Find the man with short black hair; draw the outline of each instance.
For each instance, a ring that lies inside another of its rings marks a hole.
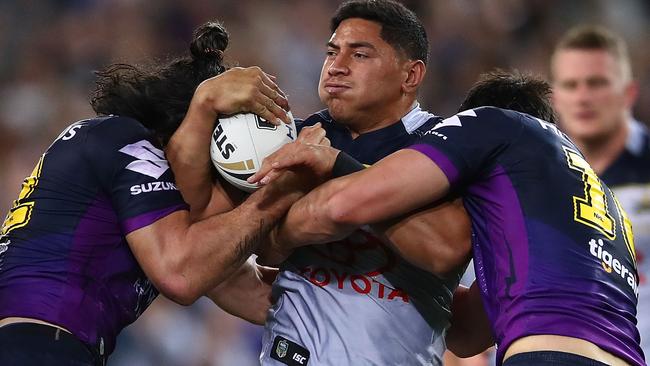
[[[302,248],[283,263],[273,289],[275,304],[268,316],[261,357],[262,365],[440,365],[445,347],[444,336],[449,323],[451,298],[468,258],[469,228],[461,226],[459,245],[465,245],[466,252],[449,251],[449,256],[440,256],[436,274],[429,273],[406,262],[377,235],[368,229],[361,229],[318,246]],[[303,127],[320,122],[333,146],[347,152],[365,164],[373,164],[385,156],[410,144],[441,119],[421,109],[416,100],[417,92],[425,74],[428,51],[426,31],[414,13],[398,2],[387,0],[344,2],[331,20],[332,35],[328,42],[318,90],[320,98],[329,108],[306,118]],[[450,222],[467,219],[459,202],[448,202],[444,209],[422,213],[422,221],[399,229],[402,240],[411,243],[433,239],[432,227],[448,227],[449,231],[437,230],[444,236],[455,231]],[[423,225],[428,219],[433,226]]]

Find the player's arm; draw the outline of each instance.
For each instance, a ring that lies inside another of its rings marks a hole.
[[[190,304],[229,277],[253,252],[275,223],[303,193],[305,183],[293,179],[297,176],[289,171],[276,182],[257,191],[239,206],[228,212],[212,216],[197,222],[193,222],[188,211],[182,210],[171,213],[149,225],[130,232],[127,236],[127,240],[134,255],[147,276],[162,294],[181,304]]]
[[[293,205],[274,236],[274,240],[289,248],[306,245],[323,243],[345,237],[362,225],[378,223],[402,215],[439,199],[445,195],[449,188],[449,183],[443,171],[429,158],[415,150],[405,149],[392,154],[369,168],[346,176],[331,180],[318,187]]]
[[[417,212],[373,225],[374,229],[408,261],[430,272],[441,275],[467,262],[470,248],[470,223],[461,201],[457,200],[448,202],[439,202]],[[342,220],[332,211],[325,210],[336,199],[335,194],[346,194],[338,186],[338,181],[333,181],[318,188],[293,207],[284,221],[273,233],[270,245],[265,246],[260,254],[262,262],[272,264],[280,262],[292,251],[295,245],[306,245],[327,242],[346,235],[359,226],[363,219],[357,217],[353,223]],[[305,167],[323,180],[335,176],[345,175],[364,170],[364,166],[349,156],[333,148],[306,144],[288,144],[266,160],[258,175],[253,176],[252,181],[260,181],[265,177],[270,182],[276,174],[288,167]],[[340,199],[352,206],[358,203],[354,199],[364,199],[355,192]],[[389,194],[399,203],[404,203],[398,194],[408,195],[408,185],[404,189]],[[389,201],[379,198],[388,207],[398,207]],[[407,180],[407,174],[391,177]],[[398,165],[398,169],[409,169],[402,165]],[[366,194],[374,194],[366,190],[362,190]],[[417,162],[429,167],[426,162]],[[373,182],[370,186],[375,186],[379,183]],[[415,164],[413,169],[419,169]],[[381,177],[381,183],[386,180]]]
[[[474,282],[469,289],[460,285],[454,293],[452,305],[452,315],[451,324],[446,336],[446,343],[449,350],[459,357],[470,357],[478,354],[486,350],[494,344],[494,340],[489,321],[483,307],[481,298],[477,284]]]
[[[216,287],[208,292],[207,295],[212,301],[222,309],[231,314],[256,324],[263,325],[266,319],[268,311],[271,305],[271,292],[272,284],[278,272],[277,269],[255,265],[253,260],[249,259],[231,276]]]
[[[231,209],[242,199],[242,194],[228,186],[216,185],[211,174],[212,165],[209,153],[210,140],[215,121],[219,114],[231,114],[248,111],[253,112],[274,123],[291,122],[286,112],[289,108],[286,98],[271,76],[256,67],[249,68],[234,68],[203,82],[197,89],[186,115],[178,129],[174,133],[165,149],[166,156],[174,172],[177,186],[181,192],[185,201],[190,205],[192,218],[203,218],[213,214]]]
[[[372,226],[400,256],[412,264],[437,275],[444,275],[464,265],[469,261],[471,248],[471,223],[460,198],[436,203],[402,217],[378,224]]]

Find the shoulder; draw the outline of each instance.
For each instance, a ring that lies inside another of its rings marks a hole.
[[[495,131],[504,136],[517,134],[523,129],[525,125],[532,124],[538,125],[539,123],[549,124],[527,114],[511,110],[488,106],[463,111],[449,118],[445,119],[434,128],[438,129],[447,126],[454,126],[472,129],[475,134],[477,130],[486,132]]]
[[[115,116],[105,116],[92,118],[78,121],[71,124],[64,129],[55,140],[48,150],[64,147],[79,148],[86,145],[90,145],[90,149],[105,146],[112,143],[117,144],[124,141],[132,141],[135,139],[143,139],[153,135],[144,126],[134,119]]]
[[[85,132],[87,142],[95,147],[103,147],[114,146],[119,148],[126,145],[145,140],[155,143],[153,136],[153,132],[136,120],[128,117],[116,116],[105,116],[96,118],[91,120]]]
[[[408,113],[401,119],[403,125],[406,131],[410,134],[421,136],[437,124],[443,120],[440,116],[435,115],[421,108],[419,104],[418,104]]]
[[[322,110],[314,113],[303,120],[300,119],[296,119],[296,124],[298,131],[304,127],[312,126],[319,122],[321,122],[324,128],[335,123],[335,122],[330,115],[326,108]]]
[[[89,134],[105,134],[104,137],[108,138],[116,136],[123,137],[123,136],[140,135],[144,136],[152,133],[147,128],[136,120],[132,118],[113,115],[109,116],[105,116],[99,117],[89,120],[88,131]]]
[[[647,126],[637,120],[632,120],[630,127],[630,133],[628,139],[626,148],[633,154],[645,160],[650,161],[650,133]]]
[[[458,113],[458,115],[464,117],[465,121],[475,117],[478,121],[482,121],[504,123],[515,123],[526,117],[533,118],[525,114],[511,110],[488,106],[485,106]]]

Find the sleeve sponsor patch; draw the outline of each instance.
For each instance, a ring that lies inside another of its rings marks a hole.
[[[270,353],[271,358],[290,366],[303,366],[308,365],[309,356],[310,354],[308,350],[301,346],[281,336],[276,336]]]

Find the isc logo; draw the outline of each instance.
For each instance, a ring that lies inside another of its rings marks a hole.
[[[215,129],[213,133],[213,139],[216,143],[216,144],[224,159],[229,159],[231,154],[235,151],[235,147],[231,144],[227,142],[227,136],[223,132],[223,127],[219,123]]]
[[[300,364],[303,365],[307,358],[295,352],[292,358],[292,359],[296,361]]]

